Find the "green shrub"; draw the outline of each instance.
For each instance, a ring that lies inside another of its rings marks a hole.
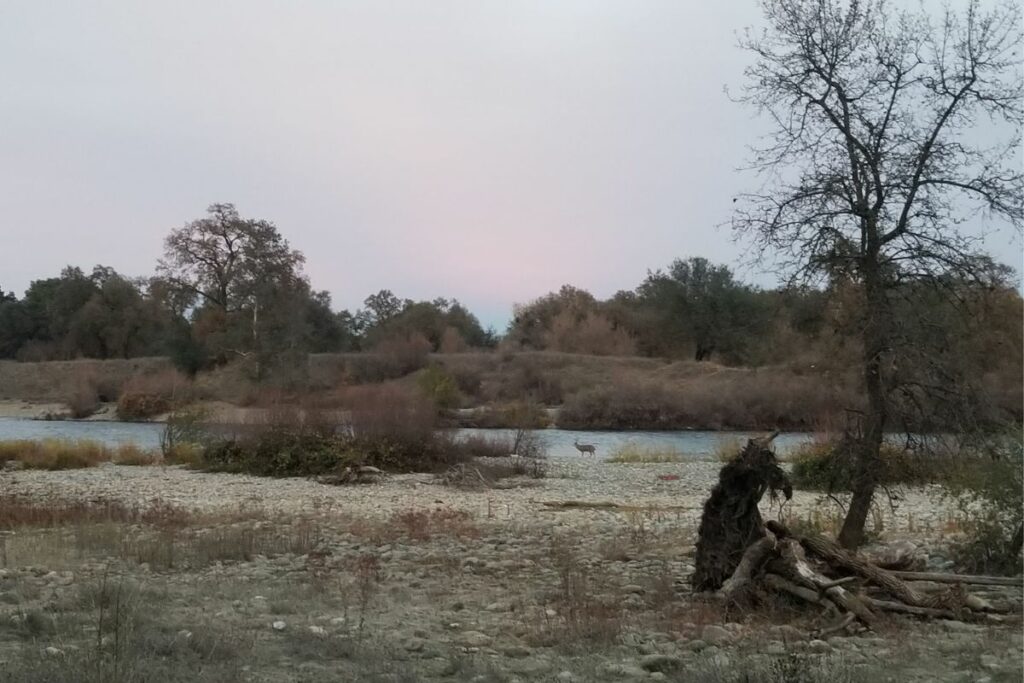
[[[791,480],[796,488],[834,492],[850,492],[855,474],[855,456],[852,442],[817,440],[798,446],[787,458],[792,464]],[[881,469],[878,480],[881,485],[921,485],[943,481],[948,459],[937,454],[912,451],[895,444],[885,442],[881,450]]]
[[[277,477],[319,475],[334,472],[343,467],[360,463],[360,455],[352,450],[352,444],[348,439],[311,433],[297,433],[285,431],[271,431],[259,435],[213,442],[204,448],[200,463],[203,468],[211,470]]]
[[[953,545],[953,559],[959,570],[971,573],[1000,573],[1015,575],[1022,571],[1021,546],[1024,520],[1024,449],[1019,434],[1012,434],[985,445],[980,449],[960,458],[956,468],[946,482],[946,489],[961,511],[964,538]]]
[[[853,444],[839,441],[815,440],[798,446],[787,459],[793,464],[792,480],[795,487],[837,493],[852,490],[856,458],[852,452]],[[878,482],[885,485],[920,485],[940,480],[942,469],[947,461],[943,457],[915,453],[893,443],[882,443],[882,469]]]
[[[461,395],[455,378],[437,364],[426,367],[417,379],[418,386],[425,396],[440,410],[449,410],[459,407],[461,400]]]

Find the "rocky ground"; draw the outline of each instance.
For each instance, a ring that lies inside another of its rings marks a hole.
[[[803,607],[777,602],[753,611],[729,611],[690,594],[687,583],[700,507],[719,469],[711,462],[628,465],[553,459],[547,479],[521,479],[506,489],[464,490],[438,484],[428,475],[391,476],[373,484],[333,487],[302,479],[273,480],[160,467],[104,467],[64,472],[17,471],[0,473],[0,492],[52,508],[79,512],[50,517],[23,507],[7,511],[33,525],[4,532],[0,576],[0,680],[37,681],[762,681],[1021,681],[1021,625],[980,625],[951,621],[885,620],[875,632],[817,640],[809,634],[824,622]],[[885,506],[869,523],[881,542],[913,539],[933,568],[947,568],[944,550],[958,518],[929,490],[913,490],[893,509]],[[828,530],[836,514],[816,493],[800,492],[783,509],[765,500],[764,515]],[[84,518],[85,503],[107,505],[105,514]],[[550,507],[569,500],[620,507]]]

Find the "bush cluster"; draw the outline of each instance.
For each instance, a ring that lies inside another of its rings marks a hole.
[[[855,472],[855,455],[852,451],[854,443],[839,441],[817,440],[798,446],[787,459],[792,463],[791,479],[796,488],[834,492],[849,492],[852,488]],[[881,470],[878,481],[884,485],[920,485],[942,481],[947,463],[945,456],[915,452],[898,445],[886,442],[881,449]]]
[[[471,453],[457,445],[454,436],[436,431],[436,411],[431,403],[417,392],[394,386],[351,387],[338,396],[347,419],[340,421],[338,413],[314,408],[283,408],[267,411],[259,422],[246,425],[243,430],[229,438],[210,438],[204,445],[198,466],[213,470],[249,473],[264,476],[306,476],[333,473],[345,467],[367,465],[394,472],[423,471],[438,471],[471,457]]]

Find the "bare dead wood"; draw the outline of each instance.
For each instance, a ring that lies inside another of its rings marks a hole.
[[[856,615],[847,612],[838,623],[828,627],[820,629],[814,634],[818,637],[822,638],[845,630],[856,621]]]
[[[769,523],[768,528],[778,535],[780,534],[794,538],[809,552],[824,560],[834,567],[839,567],[852,572],[878,585],[905,604],[919,606],[927,606],[928,600],[892,574],[873,565],[850,553],[825,537],[817,534],[802,536],[793,536],[782,524],[773,521]]]
[[[801,546],[796,538],[787,538],[779,541],[781,559],[772,563],[772,571],[776,573],[780,571],[789,578],[828,597],[831,601],[847,612],[855,614],[861,621],[870,626],[876,620],[875,616],[859,597],[853,594],[812,568],[806,560]]]
[[[958,619],[958,615],[951,610],[947,609],[909,605],[899,602],[862,596],[862,600],[873,608],[882,611],[895,612],[927,617],[948,619],[954,620]]]
[[[788,593],[810,603],[826,607],[830,607],[834,608],[834,605],[817,591],[797,584],[777,574],[771,573],[766,573],[763,578],[766,585],[776,590]]]
[[[841,586],[857,581],[859,577],[851,576],[847,576],[831,581],[820,588],[825,589],[837,586]]]
[[[892,571],[888,573],[898,578],[913,581],[930,581],[938,583],[961,583],[971,585],[978,585],[1024,587],[1024,577],[1006,577],[939,573],[904,571]]]
[[[735,571],[724,583],[718,592],[719,596],[728,601],[736,600],[751,583],[754,575],[776,550],[776,539],[772,536],[766,536],[748,547]]]
[[[607,510],[627,512],[687,511],[701,509],[694,506],[670,505],[662,505],[642,506],[622,504],[610,501],[591,501],[568,500],[564,501],[541,501],[541,505],[548,511],[578,510]]]

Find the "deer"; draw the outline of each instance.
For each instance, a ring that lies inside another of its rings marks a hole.
[[[574,440],[574,444],[575,448],[579,451],[581,455],[588,453],[592,455],[596,455],[596,447],[591,444],[582,444],[578,443],[578,440]]]

